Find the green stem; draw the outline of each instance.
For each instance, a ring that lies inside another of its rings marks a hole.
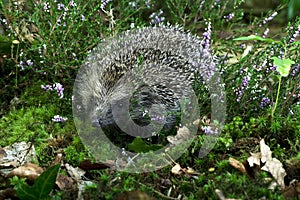
[[[271,116],[273,120],[274,113],[277,107],[279,95],[280,91],[281,83],[282,76],[279,76],[279,82],[277,92],[275,104],[272,110]]]

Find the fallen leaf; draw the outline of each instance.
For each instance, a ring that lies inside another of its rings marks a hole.
[[[277,182],[280,186],[282,190],[283,189],[285,188],[284,177],[286,176],[286,172],[284,168],[283,169],[283,164],[277,159],[276,158],[272,158],[272,151],[271,151],[269,146],[265,144],[264,140],[263,138],[260,142],[261,158],[261,162],[266,164],[260,169],[269,172],[270,172],[273,177]]]
[[[229,163],[231,166],[245,174],[247,174],[246,168],[245,167],[243,163],[235,159],[230,157],[229,159]]]
[[[77,185],[76,181],[75,181],[70,177],[60,174],[58,174],[57,178],[55,184],[56,182],[56,184],[60,190],[68,190],[73,189],[77,187]]]
[[[254,167],[254,164],[260,166],[261,155],[260,151],[259,153],[250,153],[251,155],[247,160],[249,164],[250,167]]]
[[[284,178],[286,175],[285,169],[283,168],[283,164],[277,159],[276,158],[272,158],[272,159],[266,161],[265,165],[261,168],[263,170],[271,173],[274,178],[281,187],[282,189],[285,188]]]
[[[272,158],[272,151],[271,151],[269,146],[265,144],[265,142],[263,138],[260,142],[261,159],[262,163],[264,163],[268,160],[271,160]]]
[[[86,172],[83,170],[77,167],[75,168],[67,163],[66,162],[65,166],[69,175],[74,179],[77,181],[81,180],[81,178]]]
[[[172,167],[171,171],[173,174],[177,174],[177,175],[181,174],[181,170],[182,170],[181,166],[178,164],[176,164],[176,165]]]
[[[37,165],[36,165],[32,163],[26,163],[24,165],[14,169],[5,177],[10,178],[14,177],[12,176],[17,176],[21,178],[25,178],[31,181],[34,181],[41,173],[42,175],[43,170],[42,168]]]
[[[285,198],[289,198],[293,199],[297,198],[300,194],[300,182],[299,182],[295,185],[291,185],[287,187],[283,190],[283,195]]]
[[[110,165],[103,163],[99,163],[97,162],[93,163],[89,160],[85,160],[81,162],[78,167],[82,169],[83,170],[87,171],[88,170],[94,170],[105,169],[111,167]]]

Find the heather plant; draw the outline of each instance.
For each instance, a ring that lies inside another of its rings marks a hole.
[[[247,48],[245,43],[241,44],[241,47],[244,51],[238,62],[228,66],[226,66],[225,76],[229,78],[226,80],[227,88],[235,91],[235,101],[239,103],[241,110],[237,107],[232,109],[237,109],[233,112],[239,112],[246,116],[255,116],[261,113],[266,109],[272,108],[270,114],[274,118],[274,114],[285,115],[292,108],[294,104],[299,104],[299,57],[297,56],[299,53],[299,42],[295,40],[299,32],[299,18],[294,22],[290,22],[285,29],[285,36],[280,39],[282,40],[277,40],[260,36],[259,33],[245,37],[236,38],[235,40],[239,40],[256,41],[251,43],[247,42]],[[272,19],[268,17],[263,20],[261,24],[265,24]],[[227,73],[232,71],[232,69],[237,69],[234,73],[235,75]],[[281,104],[280,109],[276,106]],[[273,13],[271,16],[275,16]]]

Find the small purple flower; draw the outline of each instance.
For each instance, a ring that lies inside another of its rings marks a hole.
[[[204,39],[204,43],[205,49],[209,50],[211,41],[211,36],[212,30],[210,29],[212,29],[211,25],[211,21],[209,20],[210,21],[206,22],[207,27],[205,28],[205,32],[203,34]]]
[[[300,64],[296,64],[298,65],[295,65],[292,69],[290,73],[290,76],[294,77],[299,71],[300,67]]]
[[[265,24],[269,21],[270,21],[279,13],[276,11],[273,13],[268,17],[263,20],[262,24],[259,25],[259,27],[260,27]]]
[[[163,11],[161,10],[157,11],[159,12],[150,13],[152,14],[148,17],[152,20],[150,22],[152,25],[160,23],[164,21],[165,19],[165,17],[161,16],[163,13]]]
[[[48,2],[44,2],[43,4],[43,8],[45,12],[49,12],[51,7],[49,3]]]
[[[45,90],[46,91],[52,91],[53,90],[52,85],[41,85],[41,88]]]
[[[216,127],[214,131],[211,126],[203,126],[202,129],[202,131],[204,131],[206,135],[216,135],[218,133],[218,129]]]
[[[246,77],[245,75],[242,81],[242,84],[241,85],[235,92],[237,96],[237,102],[240,102],[242,96],[244,91],[248,85],[250,80],[250,76],[246,75]]]
[[[52,121],[57,122],[64,122],[68,120],[68,118],[65,118],[59,115],[55,115],[52,120]]]
[[[26,63],[24,61],[20,61],[19,65],[18,63],[19,68],[20,66],[22,70],[24,70],[26,66]]]
[[[31,60],[27,60],[26,62],[28,66],[33,66],[33,62]]]
[[[250,78],[249,76],[245,76],[242,81],[242,86],[245,87],[249,84]]]
[[[6,26],[7,24],[7,20],[6,19],[2,19],[2,21]]]
[[[113,0],[102,0],[101,3],[100,8],[103,10],[105,10],[106,5]]]
[[[62,10],[63,7],[64,9],[64,4],[60,3],[58,4],[57,5],[58,10]]]
[[[235,13],[231,13],[229,14],[225,16],[224,15],[224,19],[226,19],[226,21],[229,21],[233,19],[235,15],[233,14]]]
[[[296,30],[293,34],[292,37],[291,37],[289,42],[291,43],[295,41],[295,40],[298,36],[300,31],[300,26],[299,24]]]
[[[57,92],[59,97],[62,98],[63,98],[63,93],[64,89],[62,85],[59,83],[55,83],[54,85],[53,83],[53,87]]]
[[[267,29],[265,30],[262,37],[265,38],[269,32],[269,28],[265,28]]]
[[[246,47],[246,44],[244,43],[243,43],[239,46],[243,49],[247,48]]]
[[[70,6],[72,7],[76,7],[78,5],[72,0],[70,2]]]
[[[265,97],[263,97],[261,101],[260,106],[262,108],[264,108],[270,105],[271,102],[269,98]]]

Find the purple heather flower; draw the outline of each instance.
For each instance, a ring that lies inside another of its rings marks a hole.
[[[55,115],[52,120],[52,121],[57,122],[64,122],[68,120],[68,118],[65,118],[61,116],[57,115]]]
[[[2,19],[2,21],[6,26],[7,24],[7,20],[6,19]]]
[[[265,30],[262,37],[265,38],[269,32],[269,28],[265,28],[267,29]]]
[[[298,65],[295,65],[292,69],[290,73],[290,76],[294,77],[299,71],[300,67],[300,64],[296,64]]]
[[[246,75],[247,76],[243,76],[245,77],[243,78],[241,86],[237,89],[235,93],[236,93],[237,97],[237,102],[240,102],[242,96],[244,91],[248,85],[250,80],[250,76]]]
[[[41,88],[45,90],[46,91],[52,91],[53,90],[52,85],[41,85]]]
[[[27,60],[26,62],[28,66],[33,66],[33,62],[31,60]]]
[[[202,129],[202,131],[204,131],[206,135],[214,135],[218,133],[218,129],[216,128],[214,131],[211,126],[203,126]]]
[[[161,16],[163,13],[163,12],[164,11],[160,10],[157,12],[152,13],[149,17],[151,20],[150,22],[152,25],[160,23],[164,21],[165,19],[165,17]]]
[[[249,84],[250,78],[249,76],[245,76],[242,82],[243,87],[245,87]]]
[[[63,86],[59,83],[55,83],[54,85],[53,83],[53,87],[57,92],[59,97],[62,98],[63,98],[63,90],[64,90]]]
[[[70,2],[70,6],[72,7],[76,7],[78,5],[72,0]]]
[[[204,41],[205,49],[209,50],[211,41],[211,30],[212,32],[211,28],[212,29],[211,25],[211,21],[209,20],[210,21],[206,22],[207,27],[205,28],[205,32],[203,33]]]
[[[299,24],[296,30],[293,34],[292,37],[291,37],[289,42],[291,43],[295,41],[295,40],[298,36],[300,31],[300,26]]]
[[[57,5],[58,10],[62,10],[63,7],[64,9],[64,4],[61,3],[60,5],[60,3],[58,4]]]
[[[233,19],[234,17],[234,13],[231,13],[229,14],[225,16],[224,15],[224,19],[226,19],[226,21],[229,21]]]
[[[266,106],[270,105],[271,102],[269,98],[265,97],[263,97],[260,104],[260,107],[263,108],[268,107]]]
[[[107,4],[113,0],[102,0],[101,3],[100,7],[103,11],[104,10]]]
[[[22,70],[24,70],[26,65],[27,64],[23,61],[19,61],[21,62],[18,64],[19,68],[20,66]]]
[[[260,27],[265,24],[269,21],[270,21],[279,13],[276,11],[273,13],[268,17],[263,20],[262,24],[259,25],[259,27]]]
[[[49,12],[51,7],[49,3],[48,2],[44,2],[43,4],[43,8],[45,12]]]

